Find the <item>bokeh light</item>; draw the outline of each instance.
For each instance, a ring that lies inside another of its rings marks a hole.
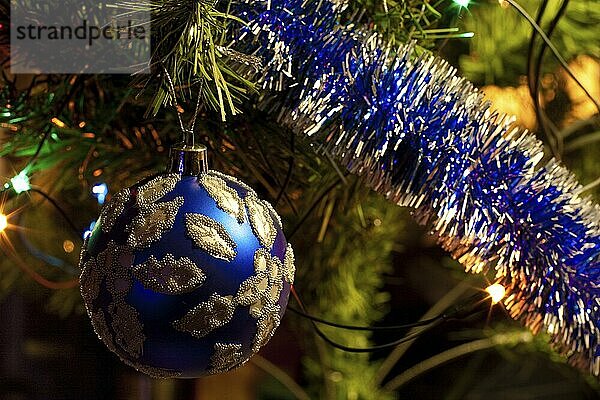
[[[453,0],[455,4],[459,5],[460,7],[467,8],[470,2],[470,0]]]
[[[14,190],[17,194],[24,192],[25,192],[31,189],[29,178],[26,173],[25,171],[21,171],[20,173],[11,179],[11,183]]]

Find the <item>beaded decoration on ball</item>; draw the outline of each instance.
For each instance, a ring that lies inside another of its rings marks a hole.
[[[295,273],[293,250],[284,237],[279,216],[268,202],[259,199],[253,190],[235,178],[215,171],[200,171],[199,175],[182,173],[186,170],[181,163],[178,171],[154,176],[119,192],[108,202],[83,247],[80,263],[81,271],[81,291],[87,311],[96,333],[106,346],[128,364],[140,371],[155,377],[192,377],[229,371],[245,363],[269,341],[284,315]]]

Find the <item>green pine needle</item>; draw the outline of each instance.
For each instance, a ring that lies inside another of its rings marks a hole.
[[[184,103],[190,100],[195,100],[199,95],[204,105],[219,112],[222,121],[229,115],[239,114],[239,104],[254,88],[253,83],[244,78],[231,67],[232,52],[228,51],[223,42],[228,24],[233,22],[243,24],[242,20],[235,16],[217,9],[214,1],[202,0],[166,0],[152,2],[148,5],[136,3],[122,3],[121,6],[137,11],[141,10],[151,12],[153,19],[153,40],[156,44],[152,59],[153,74],[150,79],[159,77],[161,84],[157,89],[149,108],[149,114],[156,115],[162,106],[175,105],[179,103],[170,92],[169,78],[163,72],[166,68],[176,89],[178,100]]]

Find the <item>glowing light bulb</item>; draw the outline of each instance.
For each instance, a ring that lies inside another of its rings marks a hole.
[[[31,188],[29,181],[29,177],[27,175],[25,171],[21,171],[19,174],[11,179],[11,183],[14,190],[17,194],[30,190]]]
[[[496,304],[500,302],[505,296],[506,294],[506,290],[504,286],[498,283],[496,283],[489,286],[485,289],[487,293],[491,296],[492,304]]]
[[[65,240],[63,243],[63,250],[67,253],[71,253],[74,251],[75,247],[74,243],[70,240]]]
[[[86,239],[91,235],[96,223],[96,221],[92,221],[90,224],[88,229],[84,231],[83,236],[84,239]]]
[[[453,0],[455,4],[459,5],[460,7],[467,8],[470,2],[470,0]]]
[[[100,205],[104,204],[106,197],[108,193],[108,186],[104,183],[100,183],[93,186],[92,189],[93,196],[97,198],[97,200]]]
[[[8,226],[8,220],[6,215],[2,214],[0,214],[0,232],[3,232]]]

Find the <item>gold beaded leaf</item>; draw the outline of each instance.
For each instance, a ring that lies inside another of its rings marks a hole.
[[[124,302],[118,301],[109,306],[109,311],[112,321],[112,328],[115,333],[115,342],[128,354],[134,358],[139,358],[142,353],[144,342],[146,338],[143,332],[143,326],[139,319],[139,314],[134,308]]]
[[[266,272],[268,269],[271,256],[267,250],[260,248],[254,253],[254,268],[256,273],[258,274],[262,272]]]
[[[110,241],[106,250],[105,263],[105,278],[106,288],[112,296],[114,302],[124,302],[132,284],[132,280],[129,272],[129,268],[133,263],[134,256],[133,249],[128,246],[119,246]]]
[[[281,218],[273,206],[267,201],[263,200],[262,203],[267,209],[271,216],[275,218],[274,221],[278,226],[278,229],[283,229],[283,225],[281,219]]]
[[[243,201],[237,192],[237,191],[227,185],[226,181],[217,176],[210,174],[205,174],[200,177],[200,182],[210,195],[215,201],[218,208],[226,212],[236,219],[241,225],[245,220],[245,209]]]
[[[87,311],[91,319],[95,331],[98,336],[108,347],[131,365],[137,367],[136,361],[131,361],[141,356],[146,338],[143,332],[143,326],[138,311],[126,303],[126,296],[130,289],[132,283],[128,268],[133,261],[133,249],[128,246],[120,246],[110,241],[105,250],[101,252],[94,258],[90,258],[84,265],[81,278],[82,293]],[[93,302],[98,295],[102,281],[106,286],[110,301],[106,310],[95,308]]]
[[[147,365],[139,363],[132,363],[126,360],[122,360],[126,363],[130,365],[137,370],[150,376],[154,378],[171,378],[180,377],[183,373],[180,371],[170,369],[154,367]]]
[[[249,195],[244,198],[249,211],[249,216],[253,231],[259,240],[262,246],[268,249],[271,249],[277,234],[273,219],[269,211],[270,207],[266,205],[264,201],[260,200],[255,195]]]
[[[252,194],[252,195],[256,196],[256,194],[254,190],[249,186],[240,180],[234,177],[215,170],[210,170],[208,173],[213,176],[219,177],[227,181],[235,183],[238,186],[247,192],[248,195]]]
[[[232,296],[223,296],[213,293],[207,301],[201,303],[190,311],[180,319],[173,322],[172,324],[175,329],[189,334],[197,338],[201,338],[212,331],[226,324],[232,319],[235,308]]]
[[[145,262],[134,267],[133,272],[134,276],[147,288],[156,292],[171,295],[181,294],[191,292],[200,286],[204,281],[206,277],[204,273],[191,259],[184,257],[177,259],[171,254],[168,254],[161,260],[156,259],[153,255]]]
[[[173,190],[180,179],[179,174],[167,174],[158,176],[138,188],[137,203],[140,207],[155,202]]]
[[[280,324],[280,318],[279,313],[280,307],[277,305],[275,305],[270,307],[263,313],[258,321],[258,327],[256,335],[253,341],[253,347],[252,349],[255,353],[259,351],[261,347],[265,345],[269,341],[273,335],[275,330]]]
[[[129,189],[123,189],[114,195],[102,210],[100,216],[101,226],[102,232],[107,233],[111,230],[119,216],[121,215],[124,209],[125,205],[129,199],[130,195]]]
[[[262,296],[257,300],[249,306],[249,314],[253,317],[257,319],[260,318],[268,304],[266,299],[264,298],[267,296]]]
[[[128,244],[137,249],[148,247],[153,242],[160,240],[163,233],[173,228],[175,218],[180,208],[184,203],[184,198],[180,196],[170,201],[146,205],[140,208],[140,212],[133,220],[131,224],[128,228],[130,232],[128,239]]]
[[[225,229],[220,223],[205,215],[192,213],[188,213],[185,217],[186,229],[188,236],[194,241],[195,245],[209,253],[213,257],[229,261],[233,260],[237,254],[236,249],[236,244]]]
[[[275,303],[279,301],[283,287],[283,281],[279,279],[277,279],[272,282],[271,288],[268,294],[270,302]]]
[[[116,347],[113,340],[112,334],[106,321],[103,309],[94,310],[88,309],[88,314],[90,317],[94,331],[98,337],[100,339],[104,342],[108,349],[114,352],[118,353],[119,351]]]
[[[86,305],[91,304],[98,296],[101,283],[104,277],[103,270],[105,268],[98,268],[95,258],[91,258],[84,263],[83,262],[81,267],[82,271],[80,278],[81,293]]]
[[[234,300],[239,306],[248,306],[248,311],[251,316],[257,319],[261,318],[265,311],[273,307],[278,303],[283,287],[283,264],[278,257],[270,255],[268,251],[263,248],[259,248],[254,255],[254,266],[255,274],[246,279],[240,286]]]
[[[226,372],[238,366],[247,360],[243,358],[241,350],[243,345],[234,343],[230,344],[216,343],[214,346],[214,352],[211,358],[211,373]]]
[[[260,273],[260,274],[252,276],[244,281],[240,286],[236,295],[235,300],[239,305],[245,306],[249,306],[260,300],[260,298],[264,296],[269,287],[269,283],[268,276],[264,273]]]

